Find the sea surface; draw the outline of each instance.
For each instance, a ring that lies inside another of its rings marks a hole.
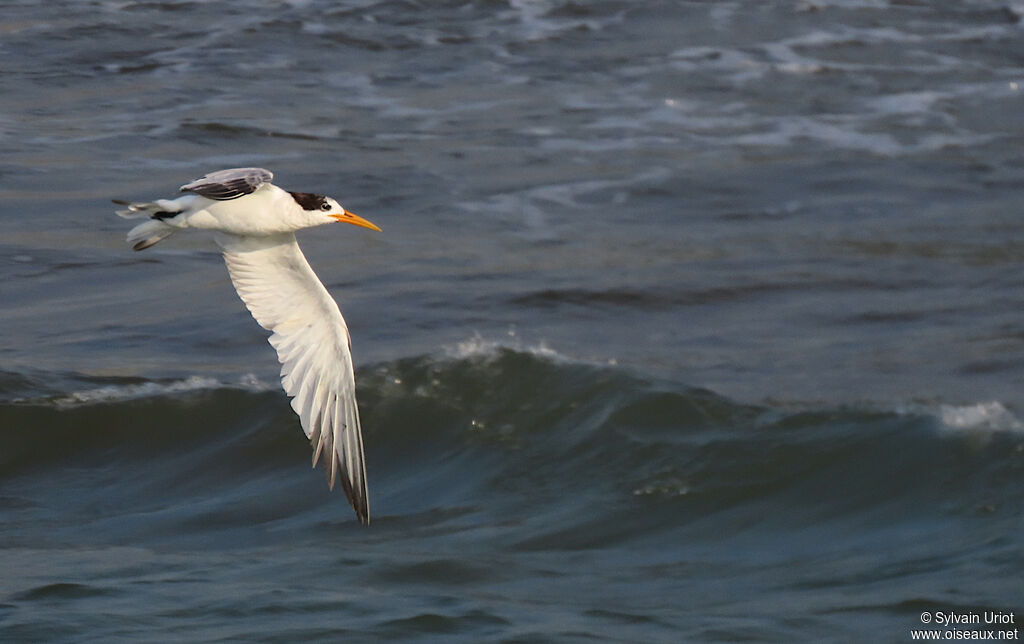
[[[1024,3],[1013,1],[384,0],[256,2],[5,0],[0,11],[0,642],[908,642],[919,628],[957,637],[978,628],[1020,638],[1024,610]],[[129,250],[111,200],[164,198],[205,172],[236,166],[266,166],[285,189],[330,194],[384,231],[329,225],[299,234],[310,263],[338,300],[351,328],[368,468],[372,524],[361,526],[340,492],[330,493],[279,382],[274,350],[236,296],[212,238],[181,233],[140,254]],[[1014,622],[971,626],[947,618],[1012,614]]]

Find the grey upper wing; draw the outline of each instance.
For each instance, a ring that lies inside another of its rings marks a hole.
[[[262,185],[270,182],[273,178],[273,174],[268,170],[261,168],[233,168],[210,173],[181,187],[182,192],[190,191],[212,200],[231,200],[252,193]]]

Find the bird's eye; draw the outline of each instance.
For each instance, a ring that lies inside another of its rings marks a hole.
[[[332,209],[332,205],[326,201],[321,204],[320,209],[323,211],[329,211]]]

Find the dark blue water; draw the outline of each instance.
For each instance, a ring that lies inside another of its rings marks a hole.
[[[1024,10],[1013,2],[567,2],[563,0],[451,2],[33,2],[5,3],[0,33],[0,641],[98,641],[911,641],[913,628],[965,631],[974,627],[939,625],[939,616],[1015,611],[1017,622],[979,627],[1017,636],[1024,592],[1024,226],[1018,210],[1024,163]],[[273,351],[234,293],[212,240],[194,233],[133,254],[109,200],[171,196],[180,184],[220,167],[268,166],[287,189],[328,193],[385,232],[317,228],[299,238],[311,263],[339,301],[352,331],[374,519],[366,529],[309,465],[310,449],[279,385]]]

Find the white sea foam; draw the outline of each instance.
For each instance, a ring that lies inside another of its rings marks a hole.
[[[991,401],[974,404],[958,406],[944,404],[939,407],[939,416],[944,425],[951,430],[1003,432],[1024,432],[1024,423],[1000,402],[996,401]]]
[[[254,391],[265,391],[274,389],[252,374],[241,376],[236,382],[226,382],[210,377],[194,375],[183,379],[166,382],[147,382],[119,385],[110,385],[74,392],[54,398],[50,401],[59,406],[73,406],[123,401],[158,396],[172,395],[197,391],[227,388]]]
[[[542,339],[538,344],[527,345],[522,342],[513,328],[507,332],[507,337],[500,340],[487,339],[477,333],[468,339],[443,348],[444,354],[448,357],[454,359],[463,359],[495,356],[503,349],[526,353],[552,360],[571,361],[569,357],[563,355],[551,348]]]

